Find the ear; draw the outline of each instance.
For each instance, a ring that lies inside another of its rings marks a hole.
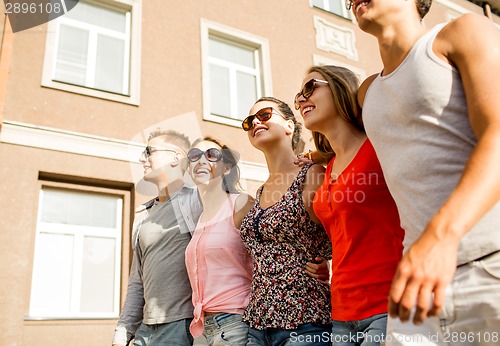
[[[230,174],[232,168],[231,165],[227,164],[225,164],[225,169],[223,175],[225,176],[229,175],[229,172]]]
[[[293,121],[291,120],[287,120],[286,123],[287,123],[286,128],[286,134],[289,135],[293,134],[294,133],[295,125]]]
[[[173,167],[176,167],[181,164],[182,160],[181,155],[180,153],[176,153],[176,154],[170,164],[172,168]]]

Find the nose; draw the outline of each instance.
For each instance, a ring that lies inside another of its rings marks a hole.
[[[139,158],[139,162],[143,164],[143,162],[144,164],[147,160],[146,156],[144,152],[142,152]]]
[[[259,117],[255,116],[252,121],[252,127],[256,125],[257,124],[261,124],[261,121],[257,118]]]
[[[301,93],[297,94],[295,99],[294,102],[295,109],[298,110],[300,109],[302,103],[306,101],[306,98],[302,95],[304,94]]]

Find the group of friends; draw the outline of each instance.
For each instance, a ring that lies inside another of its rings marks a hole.
[[[252,197],[240,189],[237,152],[213,137],[200,138],[191,144],[186,136],[170,129],[153,131],[141,159],[144,169],[144,179],[157,185],[159,196],[140,207],[135,216],[132,242],[134,253],[126,298],[112,345],[175,345],[193,345],[193,339],[203,335],[209,345],[425,345],[498,344],[500,336],[500,185],[500,77],[500,31],[485,18],[472,13],[428,30],[421,22],[431,6],[431,0],[349,0],[360,29],[377,37],[384,70],[359,84],[355,73],[337,66],[311,66],[293,103],[313,137],[317,151],[297,158],[296,149],[302,130],[290,106],[275,97],[263,97],[256,101],[241,124],[252,146],[264,153],[270,176]],[[186,171],[196,186],[185,185]]]

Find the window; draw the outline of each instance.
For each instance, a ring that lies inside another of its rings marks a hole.
[[[346,9],[346,0],[312,0],[312,6],[318,8],[322,9],[328,12],[341,16],[345,18],[352,19],[352,13]]]
[[[114,100],[131,103],[138,102],[138,92],[137,88],[138,70],[137,37],[137,20],[134,16],[138,10],[138,0],[118,1],[105,1],[93,2],[85,0],[78,3],[74,8],[55,20],[49,23],[44,71],[42,79],[42,85]]]
[[[123,200],[121,196],[43,186],[40,193],[36,240],[30,304],[30,317],[39,318],[82,318],[117,317],[119,312],[120,268]]]
[[[267,40],[213,23],[202,20],[203,91],[204,109],[204,119],[215,121],[239,127],[243,118],[256,100],[264,94],[272,94],[270,83],[268,48]]]

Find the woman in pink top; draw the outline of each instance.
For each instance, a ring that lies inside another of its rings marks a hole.
[[[253,198],[239,190],[239,173],[236,154],[219,141],[208,136],[194,142],[188,154],[190,176],[197,185],[203,206],[203,210],[192,238],[186,250],[186,265],[193,293],[194,317],[190,327],[193,337],[204,335],[209,345],[246,345],[248,336],[248,325],[243,322],[241,316],[248,303],[251,284],[252,261],[240,237],[239,228],[242,220],[253,204]]]

